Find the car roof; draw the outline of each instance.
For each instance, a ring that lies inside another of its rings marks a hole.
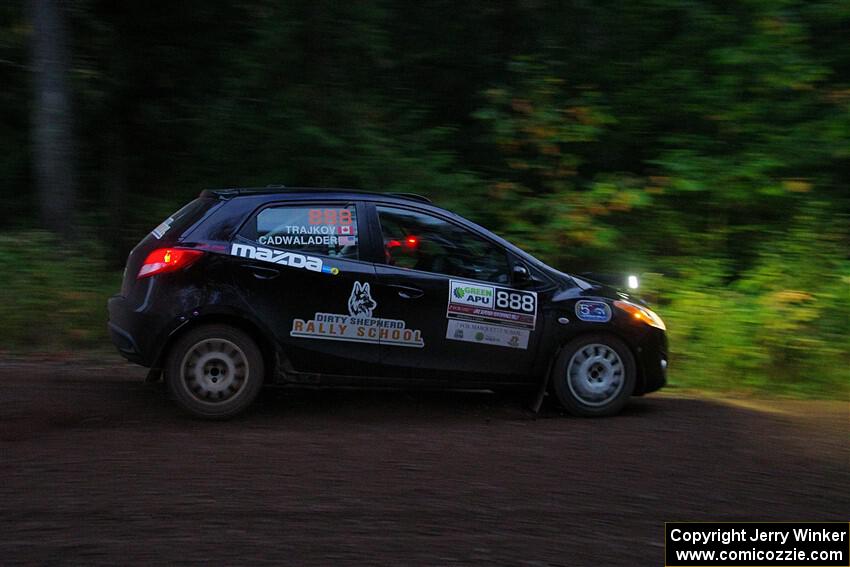
[[[201,192],[201,197],[214,197],[226,199],[242,196],[259,196],[263,195],[276,196],[292,196],[315,195],[319,194],[325,197],[345,197],[357,199],[366,199],[370,197],[391,197],[431,204],[431,200],[424,196],[413,193],[387,192],[378,192],[344,188],[287,187],[282,185],[269,185],[265,187],[207,189]]]

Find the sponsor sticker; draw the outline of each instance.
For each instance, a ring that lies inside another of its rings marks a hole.
[[[469,321],[450,319],[447,326],[446,339],[497,346],[523,349],[527,349],[530,331],[526,329],[520,329],[486,324]]]
[[[462,319],[488,323],[495,323],[511,327],[525,328],[533,330],[536,326],[537,300],[536,292],[526,291],[455,280],[450,280],[447,315],[448,319]]]
[[[453,301],[459,304],[471,305],[492,308],[494,303],[495,293],[495,287],[467,283],[459,281],[450,280],[450,294]]]
[[[174,221],[173,217],[169,217],[155,228],[152,231],[153,236],[157,239],[161,239],[170,228]]]
[[[421,348],[425,345],[420,330],[408,329],[405,321],[401,320],[379,318],[372,315],[377,307],[377,302],[371,297],[370,284],[355,281],[347,305],[349,315],[317,312],[311,320],[294,319],[289,336],[311,339],[334,340]]]
[[[339,273],[339,269],[334,267],[325,266],[320,258],[313,257],[291,252],[282,251],[261,247],[238,243],[233,243],[230,251],[230,255],[262,261],[322,273],[328,273],[335,275]]]
[[[581,300],[576,303],[575,310],[577,316],[580,320],[590,322],[608,322],[611,318],[611,309],[607,303],[600,301]]]

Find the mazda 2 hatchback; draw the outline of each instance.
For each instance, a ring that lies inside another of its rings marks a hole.
[[[163,376],[174,399],[194,416],[225,419],[246,409],[264,384],[327,386],[415,386],[500,389],[523,387],[541,394],[549,387],[566,410],[580,416],[612,415],[632,397],[662,388],[666,381],[667,345],[664,322],[642,302],[596,281],[559,272],[489,231],[418,196],[329,189],[274,189],[208,190],[159,225],[137,245],[128,258],[121,293],[109,299],[109,330],[115,346],[126,359],[150,368],[150,380]]]

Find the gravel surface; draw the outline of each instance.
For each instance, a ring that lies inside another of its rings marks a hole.
[[[405,565],[663,565],[663,522],[691,520],[850,520],[850,419],[848,402],[725,402],[660,394],[636,400],[617,418],[590,420],[565,417],[548,404],[537,417],[526,410],[526,401],[482,393],[267,391],[247,415],[225,423],[198,422],[181,414],[160,387],[143,384],[144,370],[124,364],[82,365],[60,361],[0,362],[0,564],[224,564],[319,565],[360,564]]]

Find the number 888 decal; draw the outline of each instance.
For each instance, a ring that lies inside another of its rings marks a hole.
[[[309,209],[309,225],[318,225],[322,224],[329,225],[339,225],[348,226],[353,224],[352,210],[347,209]]]
[[[528,313],[535,313],[536,309],[536,303],[534,294],[526,292],[520,292],[497,289],[496,294],[496,307],[500,309],[507,309],[513,311]]]

